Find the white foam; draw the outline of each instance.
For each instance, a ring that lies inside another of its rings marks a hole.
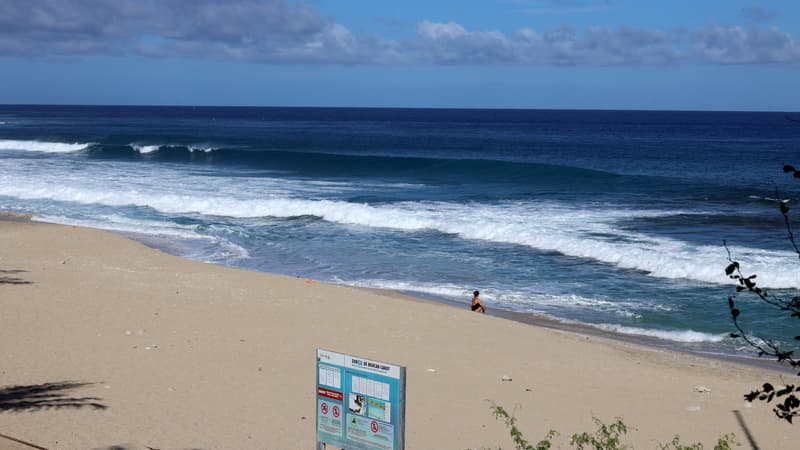
[[[596,312],[610,313],[621,317],[632,318],[641,318],[643,311],[663,310],[661,306],[645,303],[625,301],[615,301],[599,298],[589,298],[573,294],[547,294],[510,292],[505,290],[498,300],[503,306],[519,312],[542,312],[560,310],[586,310]]]
[[[622,334],[646,336],[678,342],[691,343],[710,342],[714,343],[726,340],[727,334],[712,334],[690,330],[664,330],[650,329],[612,324],[589,324],[572,320],[562,319],[545,312],[533,310],[531,307],[546,305],[596,306],[601,305],[607,307],[611,306],[615,309],[622,307],[642,307],[647,308],[649,306],[627,303],[620,304],[599,299],[592,299],[574,295],[528,297],[526,302],[508,300],[517,297],[527,297],[523,294],[503,292],[501,298],[493,297],[484,289],[481,295],[487,303],[495,303],[502,307],[508,307],[512,310],[520,312],[533,312],[564,323],[587,325],[603,330]],[[419,293],[453,299],[464,299],[465,305],[471,296],[474,288],[448,284],[412,282],[406,281],[373,279],[353,281],[334,280],[343,284],[356,286]],[[620,309],[619,314],[625,315]]]
[[[164,237],[185,240],[206,241],[218,248],[218,252],[214,255],[199,257],[205,262],[229,261],[250,258],[249,253],[246,249],[223,238],[201,234],[196,231],[196,226],[179,225],[174,223],[136,219],[131,219],[118,215],[102,216],[95,219],[75,219],[62,216],[42,215],[31,218],[35,221],[93,228],[122,233],[145,236]]]
[[[0,140],[0,151],[7,150],[34,152],[51,153],[68,153],[81,151],[87,149],[92,143],[75,143],[49,142],[34,140]]]
[[[500,291],[483,286],[482,291],[483,299],[499,307],[517,312],[545,314],[556,309],[585,309],[595,311],[602,311],[628,318],[640,318],[642,314],[636,311],[669,309],[661,306],[630,302],[616,302],[604,299],[588,298],[573,294],[547,295],[516,291],[504,288]],[[461,299],[470,299],[475,286],[461,286],[444,283],[428,283],[417,281],[411,281],[376,279],[351,281],[334,280],[343,284],[364,287],[411,292],[451,299],[457,301]],[[498,296],[493,294],[499,292]]]
[[[76,219],[63,216],[47,215],[39,215],[31,220],[51,223],[92,228],[98,228],[113,231],[128,233],[133,233],[147,235],[172,237],[182,239],[212,239],[211,237],[202,235],[193,231],[195,227],[172,224],[154,221],[129,219],[119,215],[101,216],[95,219]]]
[[[161,149],[159,145],[149,145],[131,144],[131,147],[137,152],[141,154],[147,154],[155,152]]]
[[[170,148],[182,147],[177,145],[167,144],[147,144],[133,143],[129,145],[133,150],[141,154],[147,154]],[[218,148],[205,144],[194,144],[186,147],[189,152],[208,153],[218,150]]]
[[[218,149],[212,146],[197,144],[199,145],[190,145],[187,149],[191,152],[198,152],[209,153]]]
[[[40,174],[35,167],[28,165],[26,171],[6,170],[0,177],[0,194],[25,199],[44,199],[111,206],[134,206],[148,207],[167,214],[194,214],[243,218],[316,216],[323,220],[340,225],[392,229],[413,232],[430,230],[469,239],[526,246],[542,251],[597,261],[624,269],[638,270],[658,278],[683,279],[722,284],[732,283],[723,272],[728,263],[725,249],[720,245],[702,245],[625,230],[616,225],[618,221],[633,217],[673,215],[687,212],[639,211],[612,210],[606,207],[575,207],[553,202],[510,202],[492,205],[439,202],[403,202],[374,205],[313,198],[323,192],[348,191],[349,185],[316,184],[295,180],[261,177],[242,177],[235,179],[208,176],[192,177],[181,171],[161,169],[149,178],[141,173],[141,167],[117,162],[110,173],[98,165],[95,173],[58,173],[51,170]],[[796,255],[787,251],[782,252],[731,246],[731,251],[747,273],[757,273],[759,286],[775,288],[800,288],[800,271],[796,270]]]
[[[607,331],[624,334],[653,337],[664,340],[687,343],[702,343],[706,342],[715,343],[720,342],[726,339],[727,334],[713,334],[689,330],[664,330],[648,329],[611,324],[589,324],[590,326]]]
[[[544,251],[554,251],[565,255],[595,260],[625,269],[640,270],[656,277],[674,279],[687,279],[720,284],[731,283],[722,271],[727,264],[727,256],[722,246],[700,246],[667,238],[622,231],[614,226],[616,220],[627,215],[643,216],[646,212],[591,211],[547,204],[467,205],[432,202],[371,207],[366,205],[340,204],[272,205],[270,213],[283,216],[292,215],[288,210],[297,209],[333,222],[378,227],[387,227],[411,231],[428,229],[456,235],[462,238],[523,245]],[[800,273],[794,264],[797,256],[789,252],[780,252],[740,247],[730,247],[733,253],[751,273],[759,273],[759,285],[777,288],[800,288]]]
[[[431,283],[413,282],[398,280],[372,279],[368,280],[347,281],[339,279],[334,280],[343,284],[361,287],[390,290],[398,291],[411,292],[446,298],[470,298],[474,289],[473,287],[467,287],[444,283]],[[485,297],[486,300],[491,297]]]

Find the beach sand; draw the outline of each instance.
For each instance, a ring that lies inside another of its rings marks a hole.
[[[527,438],[535,443],[551,428],[561,433],[556,442],[564,449],[571,433],[594,430],[593,416],[609,423],[617,416],[634,428],[624,440],[639,449],[651,449],[679,434],[684,443],[701,441],[710,449],[718,436],[733,432],[745,448],[791,449],[800,441],[800,428],[778,420],[765,403],[746,404],[742,395],[764,382],[798,381],[794,375],[587,335],[543,328],[478,313],[459,308],[397,294],[222,267],[173,257],[118,235],[84,228],[5,220],[0,227],[0,433],[50,449],[312,449],[315,444],[315,349],[321,348],[407,366],[406,449],[514,448],[505,427],[490,414],[490,401],[514,411]],[[29,448],[0,437],[0,448]]]

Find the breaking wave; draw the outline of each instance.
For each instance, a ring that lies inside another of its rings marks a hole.
[[[161,193],[162,189],[143,190],[141,186],[110,189],[80,187],[65,185],[54,189],[34,181],[23,179],[6,179],[0,186],[0,194],[25,199],[41,199],[111,206],[130,206],[147,207],[164,214],[196,214],[240,219],[313,217],[339,225],[391,229],[410,233],[434,231],[467,239],[525,246],[538,250],[602,262],[624,269],[641,271],[658,278],[683,279],[719,284],[731,283],[721,271],[728,263],[724,247],[697,244],[625,230],[616,226],[617,221],[636,216],[677,213],[673,212],[581,209],[553,202],[508,202],[496,205],[431,201],[419,202],[409,201],[375,205],[334,200],[283,197],[273,198],[248,198],[241,194],[237,199],[225,192],[191,192]],[[789,262],[794,257],[791,253],[741,247],[729,247],[749,273],[759,273],[759,286],[775,288],[800,288],[800,275]]]
[[[206,153],[210,153],[219,149],[213,146],[201,144],[191,145],[175,145],[153,144],[140,144],[134,143],[129,145],[135,152],[144,155],[163,151],[168,152]]]
[[[727,334],[713,334],[689,330],[660,330],[609,324],[590,324],[590,326],[606,331],[610,331],[616,333],[631,335],[654,337],[659,339],[685,343],[716,343],[721,342],[726,339]]]
[[[0,140],[0,151],[20,151],[50,153],[70,153],[85,150],[91,146],[91,143],[76,143],[54,142],[50,142],[34,140]]]

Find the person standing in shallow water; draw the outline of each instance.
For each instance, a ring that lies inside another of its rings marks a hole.
[[[479,312],[484,313],[486,312],[486,308],[484,304],[482,302],[479,297],[480,292],[477,290],[475,291],[474,291],[472,300],[471,305],[471,310]]]

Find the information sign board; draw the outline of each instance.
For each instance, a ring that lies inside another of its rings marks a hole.
[[[404,450],[405,394],[405,367],[325,350],[317,349],[316,418],[317,449],[321,449],[328,445],[348,450]]]

